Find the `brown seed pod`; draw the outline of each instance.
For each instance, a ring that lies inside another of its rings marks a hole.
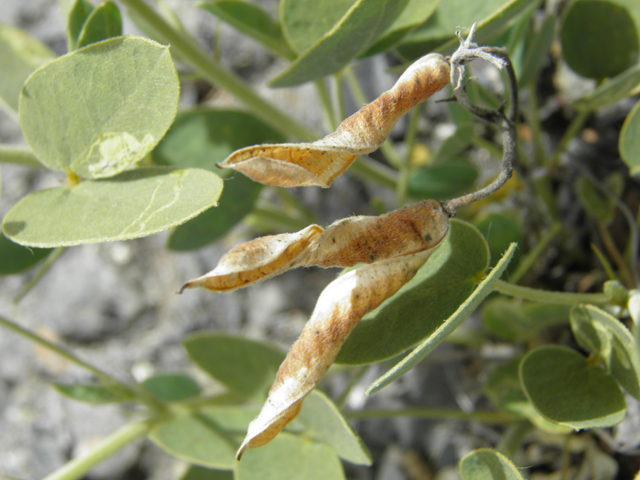
[[[218,165],[224,168],[232,168],[241,172],[254,180],[265,184],[284,187],[307,186],[314,185],[328,188],[333,180],[348,168],[358,155],[370,153],[378,148],[388,135],[397,121],[412,108],[446,86],[449,81],[450,69],[448,62],[441,55],[433,53],[419,59],[407,69],[392,88],[342,122],[336,131],[313,143],[261,145],[243,148],[235,152]]]
[[[359,216],[347,218],[334,223],[324,230],[319,225],[312,225],[296,233],[262,237],[239,245],[226,254],[214,270],[186,284],[183,288],[201,287],[215,291],[222,292],[244,287],[269,278],[299,266],[348,267],[363,263],[370,263],[394,257],[415,253],[438,245],[448,230],[448,217],[439,203],[432,199],[379,216]]]
[[[332,364],[346,338],[361,318],[399,290],[405,283],[411,280],[435,249],[431,248],[414,254],[383,260],[347,273],[330,283],[321,294],[311,317],[305,326],[298,340],[293,344],[279,370],[268,397],[260,413],[249,426],[247,435],[237,454],[238,460],[246,449],[259,447],[267,443],[298,414],[304,399],[318,383]]]

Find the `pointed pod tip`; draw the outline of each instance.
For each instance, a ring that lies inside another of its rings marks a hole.
[[[246,440],[240,447],[236,454],[236,460],[239,461],[240,461],[246,449]]]

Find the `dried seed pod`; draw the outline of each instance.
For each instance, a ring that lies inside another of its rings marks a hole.
[[[223,292],[243,287],[270,278],[291,268],[302,252],[306,251],[310,243],[322,233],[323,229],[317,225],[312,225],[296,233],[266,236],[238,245],[224,255],[216,268],[212,271],[196,279],[190,281],[183,286],[181,291],[186,288],[201,287],[214,291]]]
[[[218,292],[228,291],[267,279],[298,266],[348,267],[363,263],[372,263],[377,261],[418,252],[438,245],[448,230],[448,217],[439,203],[432,199],[379,216],[359,216],[347,218],[334,223],[324,230],[319,226],[312,225],[296,233],[262,237],[237,246],[225,255],[214,270],[186,284],[183,288],[201,287]]]
[[[298,340],[293,344],[279,370],[268,397],[260,413],[249,426],[247,435],[237,454],[238,460],[246,449],[259,447],[267,443],[298,414],[304,399],[314,388],[332,364],[346,338],[361,318],[399,290],[405,283],[412,279],[435,249],[431,249],[417,253],[380,261],[350,272],[338,278],[326,287],[320,296],[310,319],[305,326]]]
[[[428,54],[418,60],[407,69],[392,88],[342,122],[336,131],[313,143],[261,145],[244,148],[235,152],[221,163],[220,167],[236,169],[254,180],[269,185],[287,187],[315,185],[328,188],[333,180],[347,169],[358,155],[369,153],[377,149],[387,136],[397,121],[412,108],[446,86],[449,81],[450,69],[448,62],[440,54]]]

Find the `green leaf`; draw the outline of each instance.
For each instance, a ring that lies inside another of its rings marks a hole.
[[[30,73],[38,67],[51,59],[55,58],[55,54],[46,46],[19,29],[9,25],[0,25],[0,64],[3,68],[0,68],[0,106],[15,116],[18,110],[19,97],[22,86]]]
[[[520,366],[520,380],[527,397],[541,415],[551,421],[577,429],[607,427],[618,424],[624,417],[626,409],[624,397],[617,382],[600,367],[590,363],[581,355],[573,350],[563,347],[550,345],[537,348],[526,355]]]
[[[237,462],[235,480],[263,480],[270,478],[281,480],[341,480],[345,478],[340,460],[328,446],[301,438],[286,432],[281,432],[275,439],[265,446],[247,451],[240,462]]]
[[[611,191],[612,197],[610,198],[606,197],[597,189],[592,180],[585,177],[579,177],[576,182],[576,190],[577,196],[586,212],[605,224],[610,223],[613,219],[616,207],[616,197],[620,196],[624,187],[624,180],[622,176],[619,172],[614,172],[605,178],[604,182],[607,188]]]
[[[518,76],[518,85],[522,87],[535,80],[542,65],[545,59],[549,54],[550,48],[554,39],[556,18],[553,14],[549,14],[544,20],[539,30],[532,35],[532,40],[531,44],[527,50],[521,70]]]
[[[501,255],[508,247],[512,243],[518,243],[522,240],[523,234],[520,225],[511,216],[497,213],[489,213],[474,222],[476,226],[486,239],[489,246],[491,261],[490,266],[495,265]],[[520,255],[520,249],[514,255],[515,264],[517,264],[517,260]]]
[[[338,23],[354,4],[356,0],[281,0],[278,8],[284,35],[291,47],[298,53],[304,52],[314,45]]]
[[[95,384],[52,384],[54,389],[63,395],[74,400],[94,405],[101,405],[121,402],[123,399],[108,389],[101,385]]]
[[[337,72],[355,58],[377,39],[395,19],[407,4],[409,0],[399,0],[392,2],[385,0],[357,0],[337,24],[317,42],[302,54],[287,68],[271,80],[270,85],[274,87],[282,87],[298,85]],[[315,16],[316,21],[321,17]]]
[[[9,275],[19,273],[32,267],[49,255],[52,249],[31,248],[27,248],[8,239],[4,235],[0,235],[0,275]]]
[[[522,480],[522,477],[513,463],[503,455],[493,450],[483,448],[474,450],[461,459],[460,464],[460,471],[462,480]]]
[[[227,470],[219,470],[207,468],[195,465],[191,465],[184,474],[180,478],[179,480],[234,480],[234,476],[233,471]]]
[[[635,344],[633,335],[619,320],[593,305],[578,305],[572,309],[570,318],[572,331],[579,345],[601,360],[606,366],[609,372],[622,386],[629,394],[640,401],[640,365],[635,350]]]
[[[183,343],[192,361],[214,378],[232,390],[243,394],[247,397],[261,401],[266,397],[267,392],[275,377],[277,371],[285,356],[283,352],[267,344],[249,340],[241,337],[218,333],[198,333],[188,337]]]
[[[484,388],[484,392],[492,401],[497,407],[510,413],[516,414],[526,418],[539,428],[550,433],[568,433],[572,431],[571,428],[553,423],[545,419],[539,414],[528,400],[521,386],[519,379],[519,366],[522,358],[516,358],[496,368],[490,373]]]
[[[371,465],[372,461],[369,453],[366,447],[360,439],[353,431],[332,401],[315,389],[305,400],[295,422],[303,425],[305,434],[314,440],[326,445],[342,458],[352,463],[358,464]]]
[[[216,203],[222,188],[222,180],[213,173],[198,169],[177,169],[165,167],[152,167],[125,172],[111,179],[82,181],[73,187],[60,187],[37,191],[21,199],[4,217],[2,226],[4,234],[12,240],[23,245],[41,247],[69,246],[87,243],[121,240],[147,236],[183,223]]]
[[[530,340],[537,337],[543,330],[555,325],[568,323],[570,306],[562,305],[530,303],[522,304],[512,299],[499,297],[487,301],[482,310],[482,318],[485,328],[493,334],[502,339],[513,342],[520,342]]]
[[[574,107],[581,111],[590,111],[610,104],[629,96],[640,84],[640,64],[639,64],[614,77],[603,82],[592,92],[584,97],[574,102]]]
[[[231,171],[218,169],[215,165],[223,160],[234,151],[245,146],[262,143],[280,143],[286,140],[282,135],[249,113],[232,110],[223,110],[207,108],[200,108],[192,110],[179,112],[172,127],[153,152],[154,162],[168,165],[197,167],[210,169],[223,177],[228,177]],[[239,222],[251,211],[262,188],[261,184],[252,181],[242,175],[238,175],[225,181],[225,188],[220,201],[224,208],[209,210],[174,230],[169,238],[168,247],[173,250],[184,251],[200,248],[220,238]]]
[[[107,0],[93,10],[86,20],[78,37],[77,48],[79,48],[104,40],[122,35],[122,18],[118,7],[112,0]]]
[[[640,174],[640,102],[637,102],[627,117],[620,132],[619,143],[619,149],[621,157],[629,169],[632,175],[636,175]]]
[[[197,412],[173,418],[152,428],[149,437],[156,444],[171,454],[194,464],[217,469],[232,469],[236,464],[235,454],[244,436],[249,423],[257,414],[259,410],[241,407],[208,406],[201,409]]]
[[[27,80],[20,94],[19,120],[26,140],[37,157],[49,168],[70,170],[82,178],[100,178],[112,176],[130,167],[148,154],[163,136],[173,121],[175,115],[179,93],[178,79],[168,48],[149,40],[138,37],[118,37],[87,46],[59,58],[34,72]]]
[[[415,171],[408,181],[408,191],[411,196],[419,198],[427,198],[439,200],[450,198],[467,191],[472,187],[478,177],[478,173],[476,167],[464,158],[456,158],[446,163],[430,166],[423,167]]]
[[[83,25],[93,10],[93,6],[88,0],[76,0],[69,11],[67,25],[68,49],[71,52],[77,48],[78,41]]]
[[[198,3],[199,7],[209,12],[241,32],[257,41],[273,53],[288,59],[296,58],[296,53],[291,49],[284,38],[280,24],[261,8],[249,2],[237,0],[219,0],[217,1]]]
[[[283,135],[249,113],[236,110],[201,107],[179,112],[171,128],[153,151],[154,162],[165,165],[184,167],[205,168],[213,171],[222,177],[228,176],[229,170],[218,169],[216,165],[236,150],[247,146],[264,143],[281,143],[286,141]]]
[[[627,8],[619,3],[606,0],[577,0],[570,5],[563,17],[560,35],[563,57],[571,69],[583,77],[598,79],[616,76],[638,62],[639,48],[638,34],[634,20]]]
[[[141,384],[148,392],[159,398],[170,402],[179,401],[198,396],[202,390],[196,381],[188,375],[181,373],[173,374],[161,374],[152,376],[144,380]]]
[[[474,40],[479,44],[485,44],[508,27],[512,20],[523,12],[527,11],[532,4],[539,3],[539,0],[488,0],[480,2],[469,2],[465,0],[447,0],[441,2],[433,15],[422,25],[410,33],[396,48],[404,58],[411,60],[418,58],[430,51],[436,51],[444,53],[452,53],[459,44],[455,31],[461,28],[470,28],[474,22],[478,22],[478,29]]]
[[[371,45],[361,57],[369,56],[386,51],[401,41],[406,35],[429,19],[436,9],[441,0],[409,0],[407,5],[395,20],[372,46]]]
[[[238,174],[235,178],[226,179],[224,183],[225,187],[219,202],[224,208],[209,209],[193,219],[177,227],[171,234],[168,240],[167,247],[175,251],[187,251],[201,248],[217,240],[223,236],[237,224],[249,213],[253,210],[254,205],[262,189],[262,185]]]
[[[474,125],[470,122],[458,126],[453,134],[445,139],[440,147],[430,160],[430,164],[436,165],[444,163],[454,159],[466,149],[470,145],[474,135]],[[448,102],[452,104],[456,102]]]
[[[492,292],[493,286],[503,273],[510,261],[517,246],[512,244],[494,268],[482,281],[468,298],[464,300],[452,315],[439,325],[435,325],[428,337],[398,363],[373,383],[364,394],[369,395],[376,392],[410,370],[425,357],[463,322],[464,322],[486,297]],[[486,243],[484,253],[486,260]],[[461,246],[463,242],[455,243]]]
[[[442,326],[445,321],[469,296],[478,282],[482,279],[488,264],[488,247],[479,231],[472,225],[452,219],[447,235],[413,279],[405,284],[396,294],[386,300],[377,308],[363,317],[347,338],[337,358],[337,363],[352,364],[367,364],[390,358],[408,349],[431,335]]]

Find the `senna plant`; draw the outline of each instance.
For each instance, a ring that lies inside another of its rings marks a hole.
[[[162,1],[159,12],[141,0],[121,0],[125,13],[147,36],[122,35],[122,14],[117,3],[75,0],[67,10],[68,53],[60,57],[16,27],[0,24],[0,97],[4,110],[18,122],[28,148],[0,146],[0,161],[64,174],[65,185],[28,193],[8,209],[2,223],[0,274],[11,275],[39,266],[15,301],[19,301],[68,247],[90,243],[134,239],[172,228],[167,246],[172,251],[194,250],[221,238],[235,226],[259,222],[266,234],[232,248],[212,271],[186,283],[181,290],[201,287],[219,294],[264,281],[298,267],[347,268],[323,290],[300,336],[287,354],[270,345],[221,332],[198,332],[181,340],[190,359],[215,381],[218,393],[209,395],[187,374],[154,375],[140,382],[123,381],[2,315],[0,324],[92,373],[95,383],[53,385],[62,394],[84,403],[135,405],[136,418],[46,478],[77,479],[140,436],[190,464],[182,479],[345,478],[342,463],[379,465],[347,421],[400,416],[461,419],[500,425],[501,441],[459,456],[461,478],[518,478],[544,468],[561,476],[628,478],[634,473],[617,427],[632,415],[627,403],[640,401],[640,351],[634,327],[640,318],[636,177],[640,158],[638,104],[629,109],[619,134],[620,168],[596,173],[570,147],[580,132],[588,140],[590,117],[616,101],[627,101],[640,85],[639,52],[640,12],[633,0],[573,1],[560,7],[530,0],[494,0],[469,11],[458,1],[280,0],[278,20],[255,4],[238,0],[205,2],[195,5],[246,35],[289,64],[269,82],[271,87],[290,87],[314,81],[332,134],[322,135],[303,126],[204,51]],[[372,363],[385,365],[387,372],[368,385],[365,395],[373,395],[411,370],[446,339],[460,343],[483,370],[483,396],[489,403],[469,411],[423,409],[381,410],[344,408],[345,400]],[[373,216],[351,216],[322,228],[299,200],[281,187],[328,188],[340,174],[352,174],[369,185],[395,192],[396,205]],[[568,103],[573,114],[556,139],[542,118],[538,89],[551,60],[597,82],[590,92]],[[443,101],[455,131],[434,154],[420,156],[422,102],[444,88]],[[353,69],[354,62],[382,53],[394,58],[400,74],[395,85],[368,104]],[[227,92],[245,107],[241,110],[204,107],[177,110],[180,85],[194,77]],[[350,387],[340,395],[326,395],[318,385],[333,363],[354,366]],[[585,236],[563,199],[568,192],[592,227],[588,252],[566,239]],[[504,82],[498,88],[467,72],[473,59],[494,66]],[[509,345],[509,358],[492,363],[479,356],[478,343]],[[296,214],[260,208],[266,192],[279,195]],[[491,173],[468,160],[480,150],[502,159]],[[544,465],[523,446],[532,444],[554,449],[554,459]],[[343,79],[361,109],[344,116]],[[387,137],[403,115],[410,115],[401,143]],[[568,272],[560,283],[557,273],[571,268],[583,275],[577,290]],[[480,307],[475,328],[464,323]],[[189,70],[177,74],[174,59]],[[384,163],[366,156],[377,151]],[[521,113],[519,95],[527,100]]]

